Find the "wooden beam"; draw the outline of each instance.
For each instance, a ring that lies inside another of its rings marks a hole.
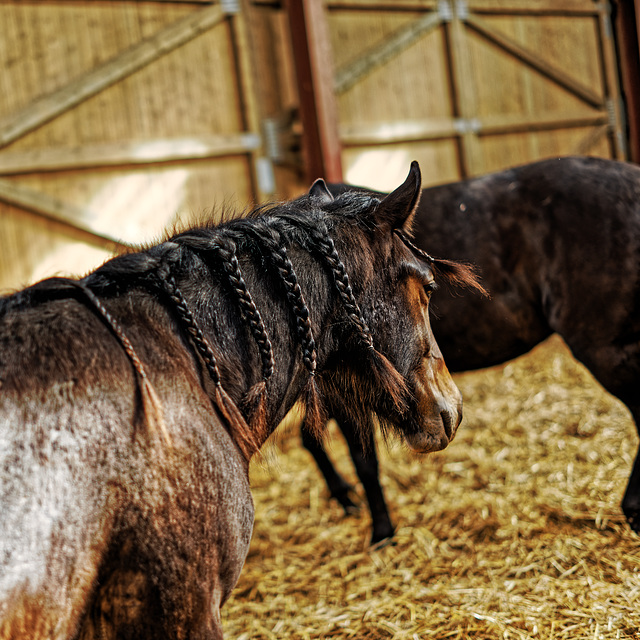
[[[249,154],[260,147],[260,135],[251,133],[195,137],[157,139],[146,141],[117,143],[81,146],[72,148],[50,148],[21,151],[8,151],[0,152],[0,175],[12,175],[103,167],[142,165],[209,159],[224,156]]]
[[[335,81],[335,91],[339,94],[344,93],[372,71],[380,67],[409,47],[420,38],[441,25],[443,20],[439,13],[429,13],[418,19],[410,20],[408,24],[391,35],[382,42],[378,43],[366,51],[356,60],[337,71]]]
[[[582,100],[594,107],[603,107],[603,98],[599,96],[588,87],[575,80],[562,71],[545,62],[534,53],[524,48],[517,43],[476,17],[469,15],[464,20],[466,25],[498,46]]]
[[[257,81],[254,75],[253,51],[248,33],[247,16],[248,10],[246,0],[244,0],[243,12],[239,12],[231,17],[230,22],[231,39],[236,73],[235,75],[240,103],[243,129],[249,131],[259,131],[262,118],[256,93],[257,87]],[[262,139],[258,136],[258,145],[251,151],[250,166],[253,197],[256,204],[272,199],[276,189],[272,165],[262,147]]]
[[[84,241],[112,252],[130,249],[133,245],[106,234],[101,233],[82,222],[88,216],[88,212],[50,196],[7,180],[0,180],[0,201],[23,209],[60,225],[75,235],[81,237]]]
[[[583,0],[535,0],[535,3],[530,0],[466,0],[467,10],[476,13],[506,15],[529,15],[533,16],[548,15],[578,16],[583,15],[595,15],[606,5],[605,1],[588,3]]]
[[[481,125],[478,131],[479,135],[496,135],[532,131],[538,131],[603,125],[608,123],[608,112],[604,110],[596,111],[587,110],[583,112],[575,111],[541,114],[531,116],[523,115],[498,114],[490,116],[482,116]]]
[[[287,9],[296,73],[300,107],[300,116],[303,128],[302,140],[307,182],[321,177],[331,182],[342,182],[342,166],[340,141],[338,135],[338,122],[329,34],[324,7],[321,0],[287,0]]]
[[[106,62],[92,69],[60,89],[33,101],[17,113],[12,114],[0,121],[0,148],[13,142],[72,108],[88,98],[129,76],[150,63],[178,48],[221,22],[227,15],[219,6],[210,6],[193,12],[161,30],[153,36],[144,40]]]
[[[476,127],[477,123],[476,117],[479,111],[477,101],[477,96],[474,87],[475,77],[472,58],[469,48],[469,40],[462,21],[457,12],[453,12],[450,22],[447,23],[445,32],[449,45],[450,65],[449,65],[450,82],[453,92],[453,113],[460,122],[469,123],[476,122],[475,127],[467,126],[461,128],[458,141],[459,165],[461,178],[466,178],[481,173],[484,167],[482,150],[479,144]]]
[[[460,137],[470,130],[475,136],[503,134],[605,125],[608,121],[608,113],[604,111],[596,112],[567,112],[540,114],[534,116],[502,114],[471,119],[468,123],[459,118],[434,118],[417,121],[407,121],[369,125],[353,125],[341,128],[341,139],[345,147],[403,143]]]
[[[603,9],[599,15],[599,25],[603,66],[603,77],[604,91],[610,112],[610,119],[609,123],[611,144],[614,158],[618,160],[625,160],[628,156],[626,133],[623,129],[622,124],[624,118],[622,100],[619,81],[620,73],[620,66],[616,58],[613,27],[608,9]]]
[[[370,0],[326,0],[325,5],[327,9],[348,10],[379,11],[420,11],[430,9],[436,9],[439,0],[387,0],[382,2],[378,0],[374,3]]]
[[[623,1],[617,3],[616,30],[618,38],[621,75],[625,99],[629,131],[629,158],[636,163],[640,163],[640,44],[639,40],[640,24],[640,0],[635,0],[635,4]]]
[[[603,125],[589,132],[581,141],[577,146],[575,150],[575,155],[583,155],[588,154],[597,143],[609,133],[609,125]]]
[[[444,117],[442,118],[430,118],[417,121],[397,121],[372,125],[365,125],[354,123],[340,127],[340,133],[341,139],[344,146],[361,146],[409,142],[439,139],[453,137],[457,135],[454,118]]]

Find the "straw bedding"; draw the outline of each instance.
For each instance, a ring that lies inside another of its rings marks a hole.
[[[370,519],[367,509],[347,518],[336,504],[329,502],[327,490],[309,454],[301,447],[295,423],[283,427],[251,471],[257,518],[251,550],[236,590],[222,611],[226,637],[237,640],[286,638],[315,639],[422,639],[507,638],[578,639],[640,638],[640,539],[627,528],[619,506],[639,440],[626,407],[603,391],[583,367],[574,361],[561,339],[554,336],[529,354],[502,367],[454,376],[465,398],[465,418],[456,439],[447,450],[425,457],[411,455],[399,441],[380,447],[381,476],[397,531],[395,543],[376,550],[368,549]],[[334,425],[329,428],[331,455],[350,481],[356,482],[345,445]]]

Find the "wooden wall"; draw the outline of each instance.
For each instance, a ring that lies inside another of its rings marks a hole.
[[[269,56],[278,56],[279,39],[270,37],[265,18],[262,39],[248,45],[248,14],[236,0],[213,2],[159,2],[130,0],[90,2],[56,0],[19,2],[0,0],[0,209],[0,289],[17,287],[52,273],[83,272],[97,265],[122,245],[152,241],[174,223],[186,224],[225,204],[239,207],[277,195],[272,166],[263,148],[262,113],[256,91],[259,84],[254,54],[259,55],[263,69]],[[263,78],[265,109],[280,110],[274,85],[283,84]]]
[[[346,181],[389,189],[403,178],[411,158],[419,159],[428,184],[479,174],[553,155],[588,154],[618,158],[626,157],[615,50],[607,3],[584,0],[327,0]]]
[[[426,185],[458,179],[549,156],[584,153],[616,158],[626,157],[615,47],[608,15],[609,3],[590,0],[285,0],[100,0],[0,0],[0,292],[55,273],[82,273],[96,266],[120,247],[156,240],[167,226],[188,224],[227,205],[243,208],[251,202],[300,194],[314,176],[305,175],[300,145],[305,133],[301,126],[288,7],[303,1],[326,19],[327,49],[320,63],[334,96],[345,181],[382,189],[394,188],[405,176],[411,159],[420,160]]]

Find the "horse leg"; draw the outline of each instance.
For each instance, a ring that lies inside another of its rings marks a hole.
[[[336,499],[343,508],[346,514],[350,514],[357,511],[357,507],[351,499],[349,495],[354,489],[335,469],[324,448],[323,443],[307,430],[304,422],[301,427],[301,437],[303,445],[311,454],[324,477],[332,498]]]
[[[622,509],[630,526],[635,533],[640,534],[640,450],[636,455],[635,460],[627,486],[622,502]],[[636,406],[629,406],[637,428],[640,434],[640,407]]]
[[[364,488],[372,518],[372,528],[371,545],[377,544],[393,537],[395,530],[390,518],[382,488],[379,481],[379,470],[375,439],[373,427],[366,430],[364,437],[359,433],[352,422],[343,416],[341,416],[338,423],[348,445],[357,474]]]
[[[627,406],[631,413],[637,430],[640,435],[640,405],[637,399],[637,384],[640,368],[640,347],[637,343],[627,344],[620,342],[616,344],[592,344],[587,337],[579,341],[580,333],[570,337],[569,331],[559,332],[571,349],[574,356],[585,365],[604,388]],[[621,505],[622,510],[632,530],[640,535],[640,453],[638,451]]]

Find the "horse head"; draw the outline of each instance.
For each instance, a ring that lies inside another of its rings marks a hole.
[[[334,402],[338,400],[357,424],[365,425],[371,410],[376,414],[382,426],[399,432],[412,450],[423,453],[443,449],[453,438],[462,418],[462,402],[461,395],[448,371],[431,329],[429,318],[429,302],[440,278],[480,288],[468,267],[432,257],[415,246],[410,239],[412,219],[420,197],[421,179],[418,164],[414,162],[405,182],[388,196],[356,191],[343,193],[334,199],[321,181],[314,183],[309,195],[318,198],[329,217],[328,227],[335,242],[335,253],[344,257],[344,273],[351,274],[346,280],[338,274],[334,276],[350,323],[335,322],[334,331],[339,348],[327,364],[322,374],[323,390]]]

